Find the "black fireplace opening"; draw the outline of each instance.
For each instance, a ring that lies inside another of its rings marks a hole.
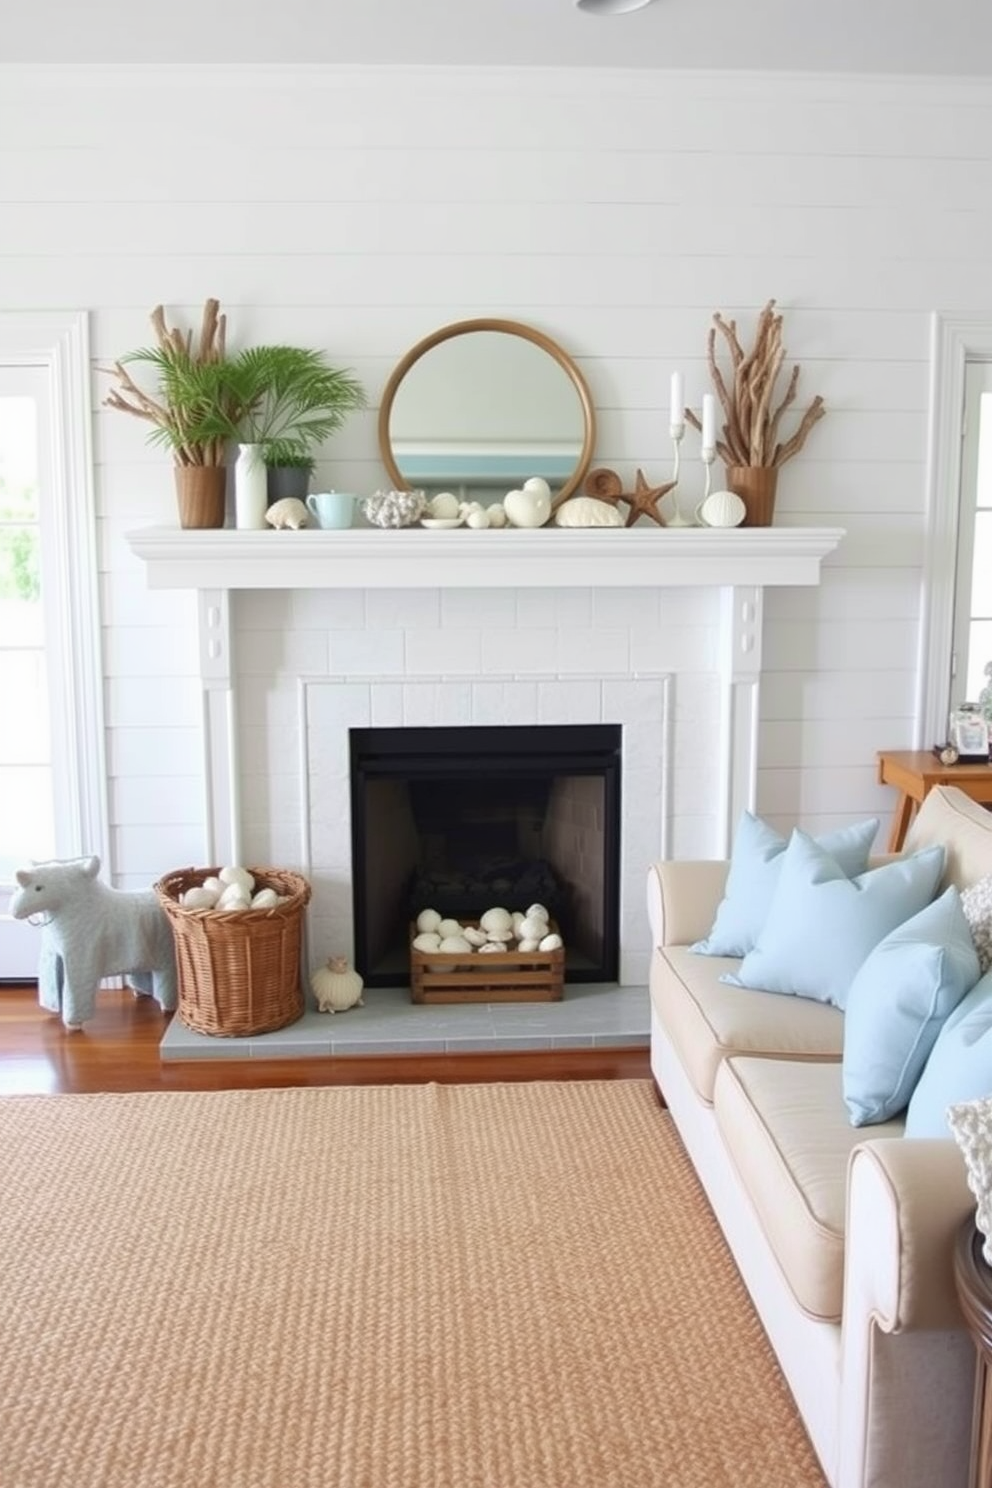
[[[566,951],[565,983],[616,981],[619,967],[621,729],[619,725],[545,725],[350,729],[350,776],[355,962],[368,987],[408,984],[410,924],[427,907],[458,920],[476,919],[494,905],[524,912],[532,903],[543,903],[560,928]]]

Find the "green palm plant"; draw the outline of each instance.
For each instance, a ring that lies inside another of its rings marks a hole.
[[[313,467],[313,451],[342,427],[348,413],[367,405],[365,390],[351,371],[330,366],[324,351],[281,345],[265,345],[244,350],[230,362],[231,383],[239,413],[229,426],[229,436],[243,443],[259,444],[267,466],[303,465]]]
[[[150,316],[158,344],[123,355],[110,370],[120,384],[104,399],[106,405],[149,422],[148,441],[170,450],[178,467],[220,467],[226,464],[229,433],[245,412],[234,363],[225,354],[225,319],[216,300],[206,301],[199,339],[194,343],[192,333],[168,328],[161,305]],[[155,389],[150,393],[132,374],[131,367],[144,369],[153,374]]]

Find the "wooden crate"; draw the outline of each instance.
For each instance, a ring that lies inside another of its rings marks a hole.
[[[473,953],[469,955],[419,951],[410,944],[412,1002],[426,1004],[532,1002],[561,1000],[563,995],[565,952],[563,947],[552,951]],[[548,931],[558,931],[552,920]],[[411,940],[417,933],[414,925],[411,929]]]

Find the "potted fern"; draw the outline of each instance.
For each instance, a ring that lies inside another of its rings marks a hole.
[[[199,337],[168,326],[163,306],[154,308],[151,317],[156,343],[122,356],[110,370],[120,384],[104,399],[105,405],[141,419],[150,425],[148,440],[171,451],[174,461],[180,526],[196,528],[218,528],[224,526],[228,430],[237,424],[245,410],[238,388],[234,362],[227,359],[225,347],[226,320],[214,298],[205,303]],[[150,373],[155,383],[151,392],[138,378],[132,368]]]
[[[265,345],[244,350],[232,360],[232,376],[241,413],[229,432],[239,443],[256,445],[269,473],[269,501],[288,495],[306,495],[315,460],[315,450],[341,427],[349,412],[367,406],[364,388],[351,371],[331,366],[324,351],[283,345]]]

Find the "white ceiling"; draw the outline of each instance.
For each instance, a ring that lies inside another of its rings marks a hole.
[[[992,75],[992,0],[703,0],[656,0],[644,10],[605,18],[577,10],[573,0],[275,0],[170,0],[167,5],[136,6],[132,0],[85,0],[74,7],[63,0],[32,0],[4,6],[2,62],[169,62],[182,61],[428,64],[779,70],[849,73]]]

